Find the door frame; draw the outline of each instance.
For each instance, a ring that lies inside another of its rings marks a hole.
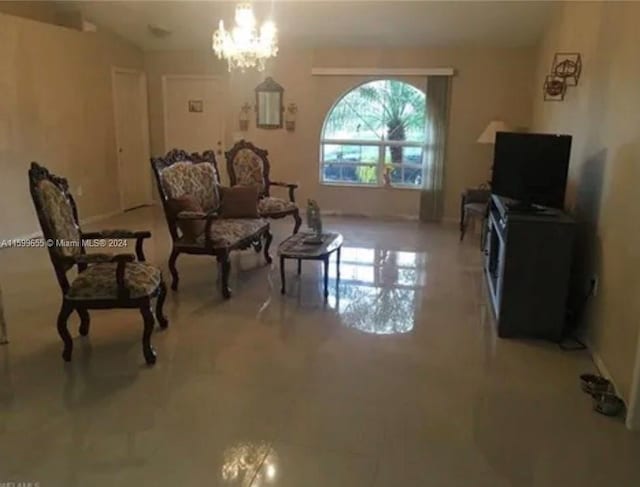
[[[169,149],[167,145],[167,122],[168,118],[167,107],[167,81],[173,79],[178,80],[182,79],[205,80],[211,80],[221,82],[220,86],[222,87],[223,77],[219,75],[184,74],[164,74],[161,76],[162,94],[163,128],[163,142],[164,152],[166,153]],[[226,134],[226,108],[222,113],[222,123],[223,131],[221,139],[224,141]],[[217,149],[212,147],[213,151]]]
[[[120,207],[120,211],[125,211],[124,194],[124,188],[122,182],[123,173],[122,162],[119,149],[120,147],[120,140],[118,124],[116,85],[115,79],[118,74],[132,74],[138,76],[139,91],[139,95],[143,101],[142,106],[142,121],[143,145],[144,157],[148,162],[150,158],[149,114],[148,105],[147,82],[146,74],[143,70],[139,69],[116,66],[112,65],[111,70],[112,98],[114,123],[115,143],[115,148],[117,161],[118,187]],[[152,200],[152,188],[151,171],[149,168],[148,175],[148,189],[145,204],[151,204]]]

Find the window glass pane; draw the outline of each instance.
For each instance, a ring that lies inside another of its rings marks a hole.
[[[380,114],[368,107],[366,101],[361,97],[358,88],[345,96],[334,108],[327,119],[323,136],[324,139],[361,140],[381,140],[384,135],[383,121]]]
[[[377,165],[337,164],[325,164],[323,167],[323,181],[328,182],[343,182],[351,184],[377,184]]]
[[[412,147],[403,146],[399,147],[385,147],[385,163],[388,164],[392,163],[397,164],[405,163],[406,164],[419,165],[421,166],[423,162],[423,147]]]
[[[372,140],[425,141],[425,125],[426,115],[425,94],[420,90],[406,83],[394,80],[377,80],[359,86],[344,96],[332,110],[327,118],[323,135],[324,139]]]
[[[346,145],[324,144],[324,162],[339,163],[377,163],[379,158],[379,146]]]
[[[399,147],[385,147],[385,164],[391,167],[390,178],[392,184],[400,185],[419,186],[422,184],[422,167],[423,153],[424,149],[421,147],[414,147],[403,146]]]
[[[422,185],[422,168],[417,166],[408,166],[399,164],[401,165],[393,165],[391,170],[390,177],[392,185],[394,184],[399,185],[416,186],[418,187]]]
[[[382,181],[377,175],[383,173],[385,164],[392,164],[391,177],[392,183],[402,185],[422,185],[423,147],[412,147],[403,145],[404,142],[425,144],[426,97],[423,92],[409,84],[395,80],[377,80],[358,86],[341,98],[327,116],[322,136],[323,141],[354,141],[347,144],[323,144],[322,159],[322,172],[323,182],[346,182],[352,184],[378,184]],[[385,141],[393,141],[398,144],[384,147],[383,158],[380,161],[380,146],[386,146]],[[374,142],[376,145],[359,145],[358,141]]]
[[[330,182],[337,182],[341,181],[341,165],[333,164],[325,164],[323,167],[323,181]]]

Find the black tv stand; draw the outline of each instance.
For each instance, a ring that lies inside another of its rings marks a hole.
[[[529,203],[519,201],[515,201],[512,203],[507,203],[506,206],[509,212],[526,213],[537,213],[544,212],[545,208],[540,206]]]
[[[512,201],[493,194],[489,206],[484,267],[492,308],[495,313],[499,337],[521,337],[544,338],[559,341],[563,336],[565,328],[565,314],[575,228],[573,220],[560,210],[536,206],[536,211],[530,212],[513,211]]]

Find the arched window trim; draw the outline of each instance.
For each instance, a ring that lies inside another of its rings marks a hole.
[[[329,138],[325,138],[325,134],[330,117],[334,110],[348,95],[362,86],[377,81],[395,81],[408,85],[424,94],[426,103],[426,91],[408,82],[391,77],[381,77],[362,81],[345,90],[335,101],[325,115],[320,136],[319,153],[319,176],[321,184],[331,186],[381,187],[387,186],[384,180],[385,166],[397,167],[404,171],[404,167],[410,170],[419,170],[421,182],[405,183],[403,175],[400,182],[391,182],[390,186],[395,188],[412,189],[420,189],[425,178],[425,162],[429,145],[427,138],[426,119],[425,124],[424,141],[416,141],[368,140]],[[376,145],[379,149],[378,159],[376,163],[330,162],[325,161],[325,145],[358,146],[363,147]],[[325,179],[325,168],[328,164],[334,167],[375,167],[376,173],[376,181],[370,183],[357,181],[339,180],[331,180]],[[417,163],[404,162],[400,164],[384,163],[385,153],[387,147],[416,147],[422,149],[421,162]]]

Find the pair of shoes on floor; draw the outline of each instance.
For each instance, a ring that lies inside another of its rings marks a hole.
[[[624,409],[624,403],[621,398],[616,395],[612,383],[607,379],[601,376],[593,374],[582,374],[580,377],[581,387],[584,392],[590,394],[593,399],[593,409],[599,413],[608,416],[618,416]]]

